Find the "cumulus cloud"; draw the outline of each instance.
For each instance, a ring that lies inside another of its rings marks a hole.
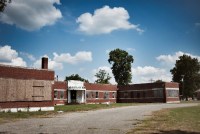
[[[112,84],[116,84],[114,77],[112,73],[112,71],[110,67],[106,66],[102,66],[100,67],[99,67],[95,69],[92,70],[92,75],[94,76],[92,80],[93,80],[93,82],[97,79],[94,75],[98,72],[100,71],[98,70],[105,70],[108,74],[109,72],[109,76],[111,76],[110,83]]]
[[[162,62],[164,65],[173,66],[175,66],[173,65],[177,62],[175,61],[178,60],[180,56],[185,55],[183,54],[191,56],[193,58],[197,58],[200,62],[200,56],[189,54],[191,53],[185,53],[181,51],[176,52],[174,55],[161,55],[155,58],[157,59],[157,60]]]
[[[21,55],[27,57],[29,60],[34,61],[37,59],[31,54],[24,52],[20,52]]]
[[[76,64],[82,62],[87,62],[85,61],[89,62],[92,61],[92,52],[83,51],[79,51],[81,52],[77,52],[73,57],[70,53],[64,53],[60,54],[60,55],[54,52],[53,54],[54,56],[54,60],[58,62],[65,62],[71,64]]]
[[[148,83],[152,81],[153,80],[162,80],[168,82],[170,82],[172,77],[171,78],[171,74],[164,69],[158,68],[151,66],[145,66],[143,67],[139,66],[135,68],[132,68],[132,71],[133,83]]]
[[[84,62],[88,62],[92,61],[92,54],[91,52],[81,51],[79,52],[78,52],[73,56],[72,57],[70,53],[64,53],[58,54],[55,52],[53,53],[53,57],[52,59],[47,55],[42,56],[37,60],[34,62],[33,67],[40,68],[41,68],[41,58],[43,57],[47,57],[49,60],[49,65],[48,63],[49,69],[60,70],[64,69],[63,68],[63,64],[65,63],[72,64],[76,64]]]
[[[18,52],[15,50],[10,47],[12,46],[6,45],[4,46],[0,46],[0,64],[10,65],[17,66],[22,66],[26,67],[27,65],[25,61],[20,57],[18,56]]]
[[[90,35],[99,34],[107,34],[112,32],[112,31],[121,29],[126,30],[133,29],[140,33],[144,32],[143,30],[139,28],[139,25],[131,24],[128,20],[130,17],[127,10],[122,7],[118,7],[110,8],[109,6],[105,6],[103,7],[95,10],[94,13],[95,14],[88,13],[84,13],[78,17],[76,22],[79,24],[79,31],[83,32]]]
[[[41,58],[43,57],[47,57],[48,59],[48,67],[49,69],[58,70],[62,70],[63,68],[63,64],[55,61],[48,57],[48,55],[45,55],[39,58],[39,59],[34,62],[33,67],[40,68],[41,68]]]
[[[7,24],[14,25],[15,25],[20,28],[28,31],[32,31],[37,30],[45,26],[52,25],[60,18],[62,17],[60,10],[55,8],[54,4],[60,4],[60,0],[14,0],[9,4],[7,5],[3,13],[0,14],[0,21]]]

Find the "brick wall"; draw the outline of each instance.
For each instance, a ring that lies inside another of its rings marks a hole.
[[[2,102],[4,103],[0,102],[0,108],[21,108],[36,107],[48,107],[53,106],[53,101],[48,101],[34,102],[21,102],[17,101],[19,102]]]
[[[96,94],[94,93],[98,92],[98,98],[94,97],[93,98],[91,94],[89,98],[86,98],[86,102],[89,103],[103,103],[107,102],[116,103],[116,99],[117,95],[113,98],[113,92],[117,93],[115,92],[118,90],[116,85],[106,84],[100,84],[88,83],[84,83],[84,84],[86,88],[86,92],[90,92],[92,95],[92,93]],[[108,98],[104,98],[104,93],[107,92],[108,94]]]
[[[0,76],[1,78],[5,78],[22,79],[29,79],[46,80],[54,80],[54,71],[49,70],[37,69],[33,69],[18,67],[8,66],[4,65],[0,65]]]
[[[54,105],[62,105],[67,104],[67,82],[63,81],[55,81],[53,85],[53,90],[54,90],[52,94],[53,98]],[[64,97],[62,100],[61,97],[61,91],[64,91]],[[57,98],[54,98],[54,92],[57,91]]]
[[[84,85],[87,91],[88,90],[97,90],[112,91],[117,91],[117,86],[116,85],[106,84],[100,84],[88,83],[84,83]]]

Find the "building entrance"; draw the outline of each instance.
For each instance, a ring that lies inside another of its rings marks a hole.
[[[69,81],[68,82],[68,103],[86,103],[86,90],[83,82],[79,81],[71,80]]]
[[[77,92],[76,90],[71,90],[71,103],[76,103],[76,99],[77,97],[76,98],[77,94],[76,96]]]

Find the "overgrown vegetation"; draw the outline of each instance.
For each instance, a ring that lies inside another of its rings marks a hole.
[[[153,116],[148,119],[143,121],[139,124],[130,132],[127,134],[133,134],[131,133],[138,134],[153,134],[151,133],[162,134],[199,134],[200,132],[200,105],[192,107],[177,108],[173,109],[167,109],[156,112],[154,112]]]

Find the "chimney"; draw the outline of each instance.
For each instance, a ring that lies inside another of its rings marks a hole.
[[[48,69],[48,58],[46,57],[42,57],[42,69]]]

